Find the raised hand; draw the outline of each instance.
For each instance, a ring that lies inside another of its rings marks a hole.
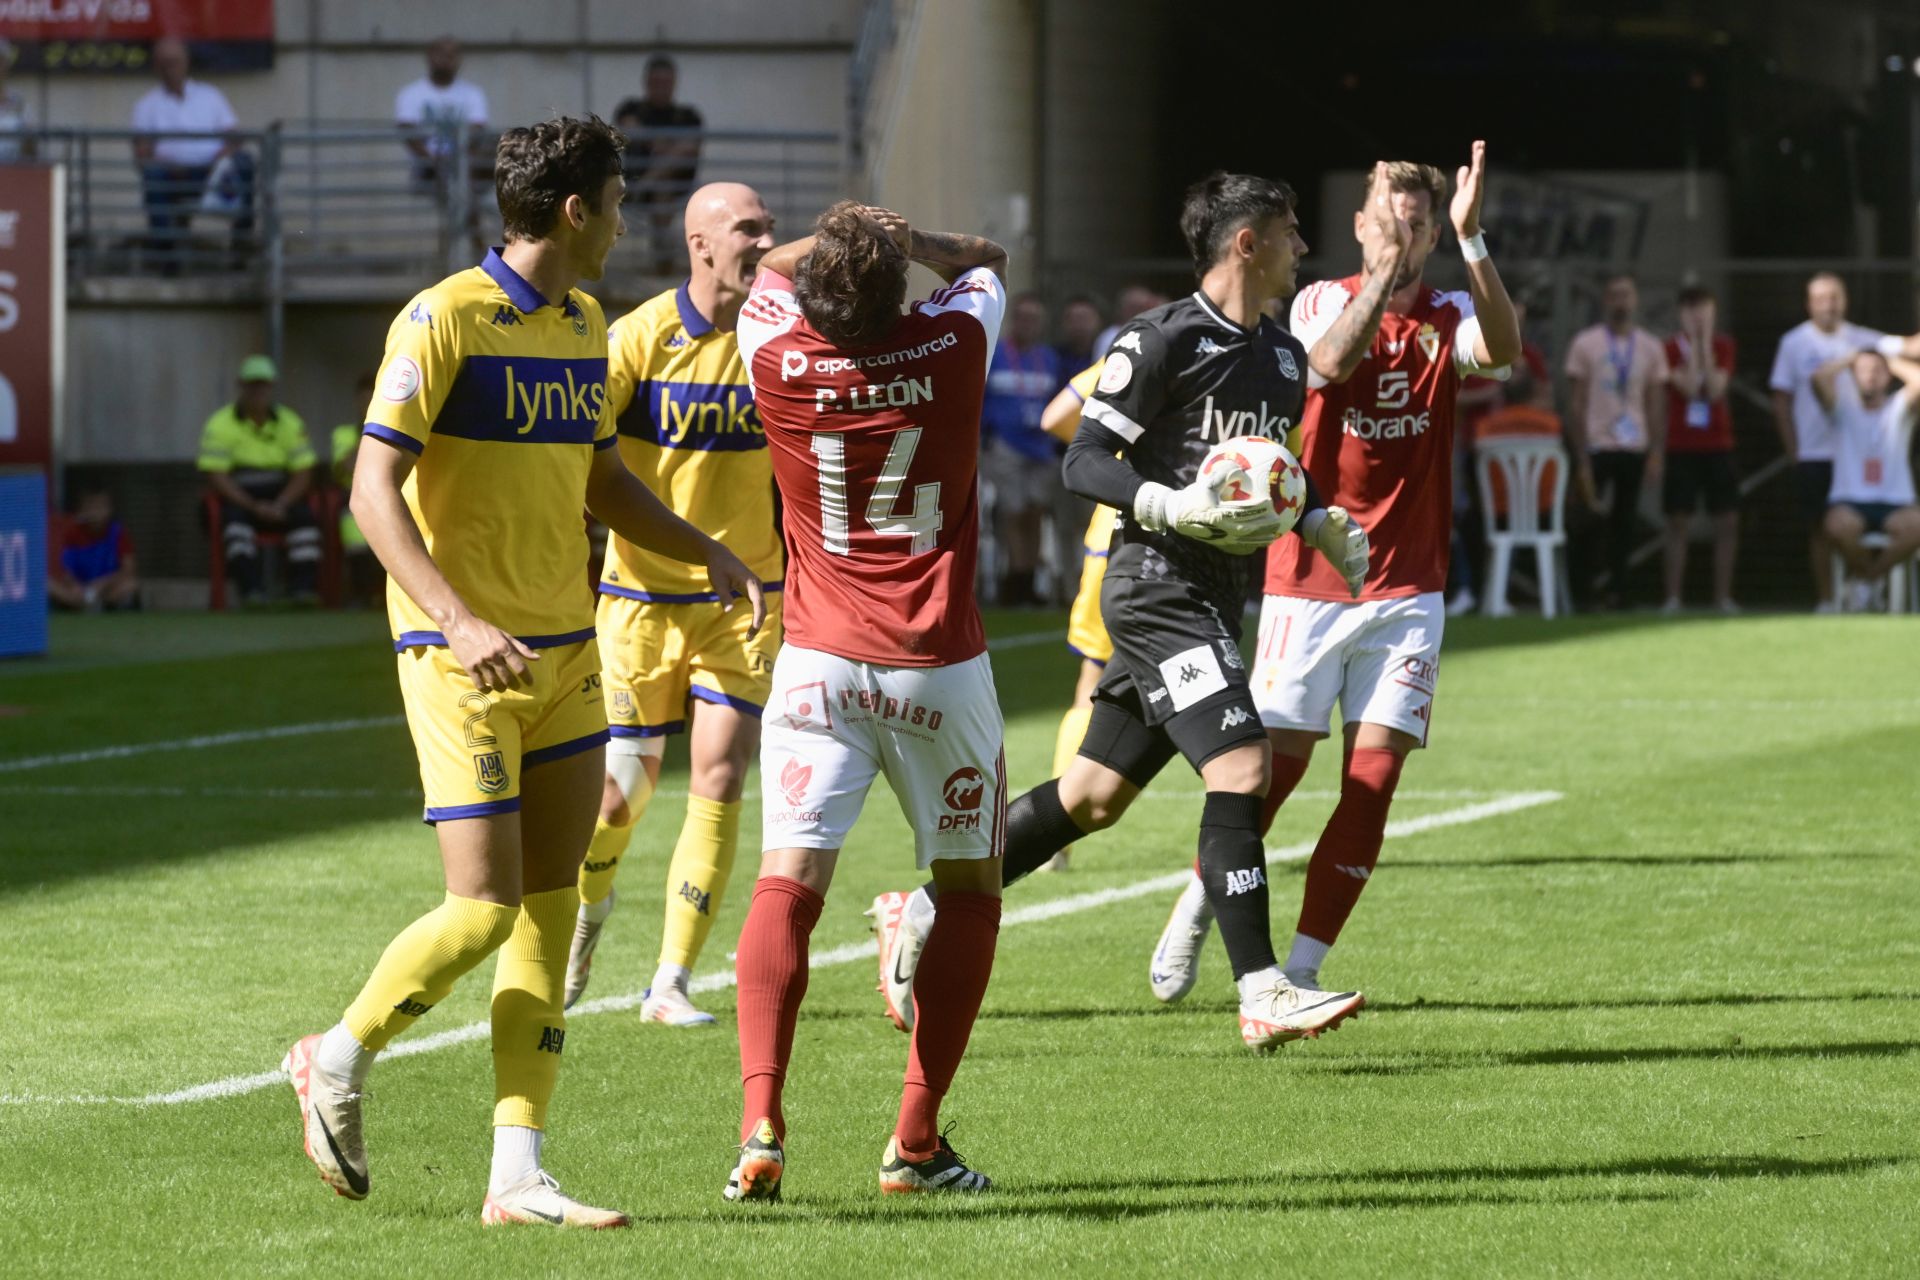
[[[1384,266],[1396,266],[1411,246],[1412,235],[1410,226],[1395,213],[1384,162],[1376,162],[1371,175],[1365,201],[1362,234],[1363,263],[1370,274],[1377,272]]]
[[[1460,239],[1468,239],[1479,233],[1484,187],[1486,144],[1483,140],[1475,140],[1472,145],[1470,164],[1457,170],[1454,194],[1450,206],[1450,218]]]

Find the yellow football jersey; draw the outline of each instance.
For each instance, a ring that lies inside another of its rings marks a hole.
[[[599,303],[576,290],[552,305],[492,251],[479,267],[455,274],[417,295],[390,327],[380,378],[362,431],[419,456],[402,493],[440,571],[477,615],[537,648],[573,643],[594,636],[594,602],[586,577],[589,549],[584,520],[585,492],[593,451],[614,445],[614,420],[606,399],[607,330]],[[387,600],[396,649],[446,642],[429,617],[391,580]]]
[[[773,513],[773,483],[770,456],[734,332],[717,330],[695,307],[685,284],[646,301],[610,329],[609,406],[617,420],[619,451],[627,464],[671,510],[728,547],[771,587],[781,577],[783,552]],[[716,599],[704,567],[674,560],[611,535],[600,589],[607,594],[660,603],[692,603]]]

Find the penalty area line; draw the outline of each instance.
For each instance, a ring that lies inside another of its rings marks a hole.
[[[0,1104],[106,1104],[140,1106],[175,1105],[243,1095],[269,1088],[286,1079],[278,1070],[232,1076],[177,1090],[134,1096],[88,1095],[0,1094]],[[1137,898],[1176,891],[1184,887],[1192,873],[1187,869],[1115,887],[1065,896],[1015,908],[1002,914],[1001,929],[1077,914]],[[1563,798],[1559,791],[1529,791],[1503,795],[1493,799],[1388,823],[1386,838],[1402,838],[1444,828],[1474,823],[1554,802]],[[490,1029],[488,1022],[475,1022],[414,1038],[398,1040],[380,1055],[384,1058],[403,1058],[433,1052],[485,1038]],[[809,962],[812,970],[835,967],[874,957],[876,944],[870,939],[813,953]],[[568,1011],[570,1017],[622,1011],[640,1007],[644,992],[586,1000]],[[698,975],[688,986],[692,994],[720,991],[736,983],[733,970]],[[1266,861],[1271,864],[1309,858],[1315,842],[1303,842],[1268,850]]]

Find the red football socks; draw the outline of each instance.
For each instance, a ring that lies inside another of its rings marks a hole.
[[[949,891],[939,894],[935,919],[916,971],[914,985],[915,1023],[895,1135],[899,1154],[909,1161],[924,1161],[938,1151],[938,1111],[964,1053],[990,977],[1001,913],[1001,899],[995,895]],[[743,1016],[743,1062],[745,1055],[745,1025]]]
[[[794,1038],[797,1015],[808,985],[808,943],[824,904],[821,896],[800,882],[787,877],[769,876],[757,880],[737,951],[736,963],[741,1071],[745,1100],[741,1137],[744,1144],[762,1115],[770,1118],[776,1133],[784,1139],[785,1126],[781,1095]]]
[[[1392,796],[1403,765],[1403,757],[1383,747],[1353,750],[1346,764],[1339,801],[1316,846],[1308,866],[1303,903],[1296,931],[1330,945],[1336,941],[1378,861]]]
[[[1310,760],[1274,751],[1272,758],[1270,783],[1264,801],[1261,814],[1260,834],[1264,838],[1270,830],[1279,810],[1303,778],[1308,768]]]

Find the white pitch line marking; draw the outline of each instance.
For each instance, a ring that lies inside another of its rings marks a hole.
[[[233,1076],[182,1089],[139,1096],[0,1094],[0,1104],[112,1104],[142,1106],[173,1105],[243,1095],[271,1087],[285,1079],[279,1071]],[[1183,870],[1108,889],[1064,896],[1007,911],[1000,922],[1003,928],[1072,915],[1140,897],[1179,890],[1187,883],[1192,871]],[[1558,801],[1563,793],[1549,791],[1511,793],[1487,801],[1389,823],[1385,835],[1391,839],[1479,821]],[[489,1023],[476,1022],[411,1039],[401,1039],[382,1053],[385,1058],[402,1058],[449,1048],[488,1036]],[[876,945],[871,940],[829,948],[810,956],[811,969],[834,967],[873,957]],[[632,1009],[642,1004],[642,992],[587,1000],[568,1012],[570,1017]],[[733,971],[721,971],[698,976],[688,986],[693,994],[722,990],[735,984]],[[1267,851],[1268,863],[1302,860],[1311,854],[1314,842],[1304,842]]]
[[[118,759],[147,754],[186,750],[199,750],[251,742],[391,726],[405,723],[402,715],[391,715],[258,728],[147,743],[125,744],[100,748],[0,760],[0,774]],[[1046,631],[1020,634],[989,640],[989,652],[1031,647],[1050,642],[1064,642],[1065,632]]]
[[[0,784],[0,796],[90,797],[184,799],[227,798],[310,799],[317,800],[406,798],[417,802],[421,794],[417,788],[314,788],[84,784]],[[1400,801],[1439,801],[1502,796],[1510,793],[1481,789],[1436,789],[1398,788],[1393,797]],[[1158,801],[1188,801],[1205,797],[1204,789],[1165,789],[1146,790],[1140,798]],[[1302,788],[1292,792],[1289,798],[1303,800],[1339,799],[1339,790]],[[657,799],[686,799],[690,793],[684,788],[661,788],[651,793]],[[753,788],[743,792],[744,800],[759,801],[762,794]]]
[[[404,723],[403,716],[391,715],[288,725],[237,731],[148,743],[128,744],[0,761],[0,773],[18,772],[74,764],[83,764],[162,752],[205,749],[250,742],[390,726]]]

